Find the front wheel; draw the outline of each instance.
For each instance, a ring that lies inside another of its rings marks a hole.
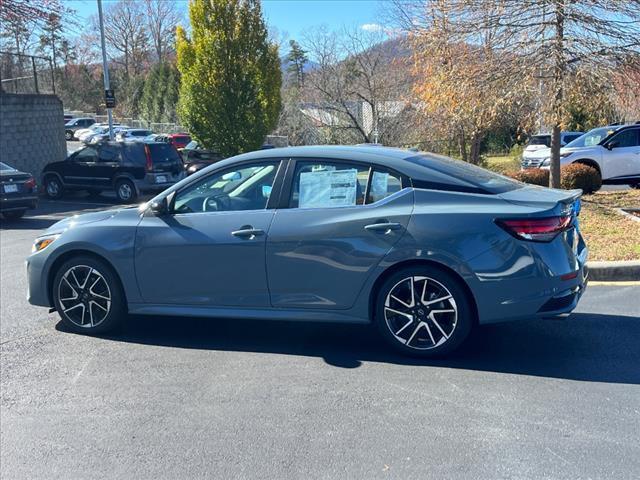
[[[59,179],[55,176],[50,176],[45,179],[45,191],[48,198],[53,199],[59,199],[62,197],[64,192],[63,187]]]
[[[67,141],[71,141],[73,138],[73,132],[71,131],[66,131],[65,134],[65,138]]]
[[[56,309],[66,327],[72,331],[78,333],[101,334],[115,329],[119,327],[125,316],[126,311],[125,300],[119,280],[108,265],[97,259],[86,256],[79,256],[64,263],[54,277],[52,295]]]
[[[426,266],[417,266],[404,269],[390,276],[383,284],[376,298],[375,322],[383,338],[393,347],[405,354],[422,357],[432,357],[447,354],[458,348],[468,336],[471,331],[473,323],[473,312],[467,292],[453,276],[437,268]]]

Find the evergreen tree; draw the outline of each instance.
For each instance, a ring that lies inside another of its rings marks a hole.
[[[297,87],[301,89],[304,85],[304,65],[308,62],[307,53],[295,40],[290,40],[290,50],[286,58],[289,63],[287,71],[295,76]]]
[[[214,148],[228,156],[258,148],[266,135],[275,127],[280,109],[280,94],[281,74],[277,47],[268,41],[268,35],[258,0],[193,0],[189,6],[192,38],[188,38],[184,29],[178,27],[177,44],[178,69],[181,75],[179,103],[179,115],[184,126],[207,148]]]
[[[149,122],[156,123],[174,123],[176,120],[176,108],[177,104],[180,79],[179,73],[174,65],[165,62],[154,65],[146,78],[140,103],[140,110],[143,118]]]

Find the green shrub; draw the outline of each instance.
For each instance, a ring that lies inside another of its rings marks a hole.
[[[566,189],[582,189],[584,193],[592,193],[600,189],[602,183],[600,174],[598,172],[595,168],[584,164],[574,163],[561,168],[561,188]]]
[[[522,170],[515,172],[509,174],[510,177],[522,182],[530,184],[548,187],[549,183],[549,171],[544,169],[535,168],[533,169],[528,169]]]

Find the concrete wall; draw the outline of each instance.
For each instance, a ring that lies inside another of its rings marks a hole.
[[[59,98],[54,95],[16,94],[9,94],[1,93],[0,98],[0,160],[20,170],[33,174],[40,183],[42,169],[46,163],[62,160],[66,157],[66,144],[64,136],[63,106]]]

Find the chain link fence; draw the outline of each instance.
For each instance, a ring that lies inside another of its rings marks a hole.
[[[0,89],[3,93],[20,94],[55,94],[55,84],[52,65],[50,58],[31,55],[18,54],[10,52],[0,51]]]

